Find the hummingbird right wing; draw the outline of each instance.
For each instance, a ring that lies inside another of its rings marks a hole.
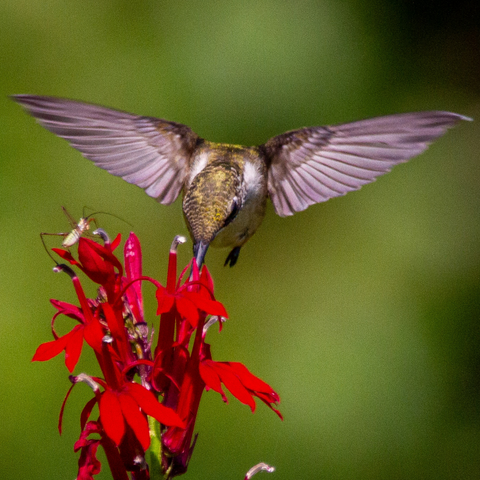
[[[444,134],[446,130],[462,120],[472,120],[456,113],[435,111],[391,115],[332,126],[305,128],[288,132],[270,139],[267,143],[260,147],[266,153],[268,169],[268,191],[276,212],[279,216],[289,216],[310,206],[347,193],[375,180],[379,176],[385,174],[395,165],[406,161],[424,151],[432,141]]]
[[[12,98],[25,108],[45,128],[68,141],[71,145],[98,166],[117,176],[144,189],[147,194],[163,204],[171,204],[179,195],[188,171],[190,158],[199,137],[188,126],[152,117],[140,116],[96,105],[55,97],[24,95],[17,95]]]

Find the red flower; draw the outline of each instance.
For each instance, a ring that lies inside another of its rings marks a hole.
[[[129,471],[133,480],[148,480],[150,476],[172,478],[186,472],[196,442],[195,423],[203,391],[212,388],[226,398],[222,384],[238,399],[255,411],[255,397],[261,400],[282,418],[275,406],[280,401],[277,393],[267,384],[249,372],[245,366],[236,362],[216,362],[212,360],[210,346],[204,342],[207,329],[214,320],[228,317],[224,306],[215,299],[213,281],[205,265],[200,273],[193,259],[190,278],[182,283],[188,265],[177,279],[177,246],[183,239],[176,237],[170,252],[166,287],[142,274],[142,255],[139,240],[131,233],[124,248],[124,269],[113,253],[120,236],[112,244],[104,233],[104,246],[83,237],[79,240],[78,260],[67,250],[55,250],[62,258],[82,271],[99,286],[97,299],[87,299],[77,276],[69,266],[57,265],[54,270],[68,273],[72,280],[80,306],[51,300],[57,311],[51,321],[54,340],[39,346],[32,360],[47,360],[65,350],[65,364],[71,373],[78,361],[85,340],[95,353],[103,378],[80,374],[71,378],[73,383],[84,382],[93,389],[95,396],[85,406],[81,414],[81,434],[74,451],[80,450],[78,480],[91,480],[101,469],[96,455],[99,444],[104,449],[114,480],[129,480]],[[152,356],[152,336],[144,317],[141,283],[144,279],[156,285],[157,313],[160,317],[158,341]],[[66,315],[79,323],[68,333],[60,337],[55,331],[54,322],[59,315]],[[157,473],[146,462],[146,451],[149,447],[157,463]],[[98,421],[88,421],[96,404],[100,409]],[[65,404],[70,394],[71,388],[62,403],[59,422],[60,431]],[[134,382],[137,374],[140,383]],[[91,438],[95,433],[101,438]]]
[[[108,387],[102,394],[99,402],[100,418],[106,433],[114,442],[118,446],[121,442],[125,434],[126,425],[130,426],[145,451],[149,446],[150,442],[149,429],[145,414],[154,418],[163,425],[176,426],[181,428],[185,428],[185,424],[173,410],[160,404],[151,391],[136,383],[132,383],[128,382],[123,385],[120,390],[114,390]]]
[[[242,364],[238,362],[216,362],[211,359],[210,345],[205,343],[202,354],[202,359],[200,363],[200,374],[206,386],[221,394],[223,400],[228,404],[228,400],[222,388],[222,382],[228,390],[241,402],[249,406],[254,413],[256,405],[253,397],[257,397],[270,408],[283,420],[281,413],[272,406],[279,403],[280,399],[277,393],[266,383],[257,377],[250,373],[248,369]]]
[[[106,436],[103,430],[100,422],[89,421],[84,427],[79,439],[74,446],[74,452],[81,450],[80,458],[78,463],[79,467],[78,471],[77,480],[93,480],[93,475],[100,472],[101,466],[96,456],[96,454],[99,444],[104,448],[111,471],[114,480],[129,480],[128,474],[118,451],[110,440]],[[88,437],[93,434],[99,434],[101,439],[89,439]]]
[[[84,339],[94,350],[99,351],[101,348],[101,342],[104,335],[103,330],[99,322],[98,318],[94,316],[88,303],[78,278],[70,268],[62,265],[56,267],[56,271],[64,271],[70,274],[73,283],[80,301],[82,308],[63,302],[50,300],[54,307],[58,310],[52,320],[52,330],[55,340],[41,344],[37,349],[32,360],[33,361],[47,361],[65,350],[65,363],[69,371],[73,372],[81,353]],[[70,332],[60,337],[55,333],[54,324],[55,320],[61,313],[69,317],[77,320],[80,324],[75,326]]]
[[[89,422],[86,427],[82,432],[79,439],[74,446],[74,452],[81,450],[77,480],[93,480],[93,475],[100,473],[101,465],[96,456],[97,449],[100,444],[100,440],[96,439],[88,439],[88,436],[93,433],[100,433],[100,430],[96,422]]]
[[[143,301],[141,283],[138,279],[142,278],[142,255],[140,243],[137,237],[134,233],[131,233],[124,247],[124,255],[126,278],[126,283],[130,285],[125,292],[126,298],[136,323],[144,321],[143,306]]]
[[[175,309],[178,313],[182,320],[187,320],[192,327],[196,329],[201,313],[226,317],[228,316],[225,309],[221,303],[213,299],[213,293],[201,282],[187,282],[181,286],[177,285],[176,289],[173,291],[160,285],[157,290],[156,295],[158,303],[157,316]],[[195,288],[196,285],[202,288]]]
[[[121,238],[119,234],[112,243],[107,243],[103,246],[88,238],[80,237],[78,244],[78,261],[74,259],[69,250],[53,249],[59,256],[73,265],[78,267],[94,282],[103,286],[109,299],[113,301],[113,296],[117,293],[120,287],[120,280],[123,274],[123,269],[121,264],[112,252],[119,244]]]

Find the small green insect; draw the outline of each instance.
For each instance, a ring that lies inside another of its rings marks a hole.
[[[130,223],[113,214],[100,211],[94,212],[89,215],[85,216],[85,214],[76,222],[73,216],[68,212],[66,208],[62,206],[62,209],[72,228],[71,232],[51,233],[42,232],[40,235],[43,245],[49,256],[58,264],[49,251],[44,240],[44,236],[63,236],[62,247],[68,249],[77,244],[82,236],[91,236],[95,235],[98,228],[94,215],[101,214],[111,215],[121,220],[130,225]],[[91,223],[93,223],[95,227],[95,231],[91,233],[89,232]],[[100,231],[98,234],[103,237],[103,230],[101,235]]]

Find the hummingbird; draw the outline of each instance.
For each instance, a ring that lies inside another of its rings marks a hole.
[[[375,180],[397,164],[405,162],[424,151],[432,141],[439,137],[461,120],[472,120],[462,115],[444,111],[426,111],[396,114],[335,125],[300,128],[275,136],[260,146],[244,146],[211,142],[202,138],[186,125],[154,117],[137,115],[93,104],[49,96],[15,95],[13,99],[26,109],[42,126],[66,140],[96,165],[144,189],[147,194],[166,206],[172,204],[182,192],[184,217],[194,244],[194,255],[198,265],[202,265],[209,246],[231,248],[224,265],[235,266],[242,247],[258,229],[265,215],[268,197],[272,202],[276,213],[283,217],[305,210],[309,206],[347,193]]]

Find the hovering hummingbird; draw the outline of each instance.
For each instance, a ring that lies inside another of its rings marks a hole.
[[[235,265],[241,248],[256,231],[265,216],[267,197],[271,199],[276,213],[283,217],[304,210],[309,206],[357,189],[389,171],[395,165],[406,161],[424,151],[429,144],[461,120],[472,120],[459,114],[441,111],[432,111],[398,114],[330,126],[308,127],[290,131],[274,137],[261,145],[251,147],[211,142],[201,138],[185,125],[157,118],[137,115],[96,105],[54,97],[26,95],[17,95],[12,98],[21,105],[47,129],[63,138],[98,166],[144,189],[147,194],[163,204],[170,205],[183,191],[183,213],[194,244],[194,252],[198,265],[202,264],[209,245],[232,248],[224,264]]]

